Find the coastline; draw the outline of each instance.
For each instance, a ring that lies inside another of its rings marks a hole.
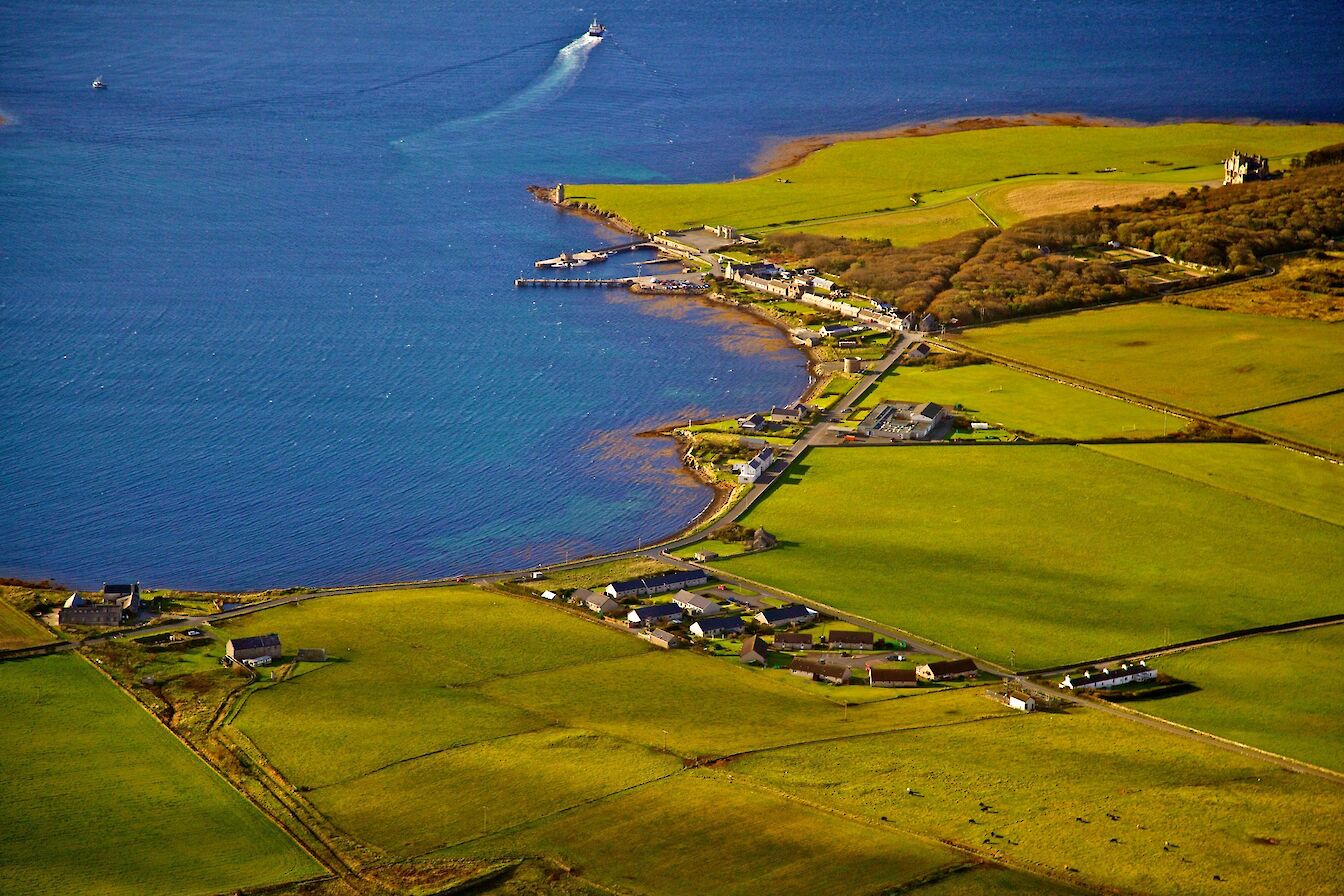
[[[1123,126],[1146,127],[1189,121],[1216,123],[1273,124],[1275,120],[1258,118],[1206,119],[1168,119],[1151,123],[1065,112],[1047,113],[1031,112],[1018,115],[954,117],[921,122],[897,124],[866,131],[832,132],[770,141],[748,165],[754,173],[761,174],[799,162],[816,151],[841,142],[907,136],[911,137],[999,128],[1033,126],[1100,127]],[[698,298],[746,313],[776,328],[807,360],[808,382],[797,402],[812,400],[824,381],[816,354],[788,338],[789,329],[785,323],[749,305],[743,305],[711,292]],[[682,527],[651,541],[653,547],[686,536],[704,527],[727,508],[734,489],[720,483],[712,482],[678,458],[684,472],[707,485],[714,492],[706,506]],[[648,237],[644,232],[614,213],[606,213],[579,201],[558,205],[552,201],[549,188],[529,185],[530,194],[561,212],[581,215],[621,235]],[[223,593],[252,593],[279,588],[352,589],[399,584],[381,582],[361,585],[319,584],[298,586],[277,584],[265,589]],[[498,571],[460,573],[469,578],[488,578],[517,574],[526,570],[558,565],[557,559],[548,564]],[[678,439],[672,432],[678,423],[636,434]],[[628,545],[582,559],[590,561],[623,554],[632,550]],[[449,575],[419,582],[450,582],[454,576]],[[14,122],[0,113],[0,127]]]

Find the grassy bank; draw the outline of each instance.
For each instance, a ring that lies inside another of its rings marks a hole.
[[[974,208],[962,200],[981,191],[1006,185],[1015,188],[1067,180],[1095,184],[1098,197],[1106,197],[1116,183],[1147,185],[1143,193],[1163,193],[1175,186],[1221,179],[1221,162],[1234,147],[1266,154],[1278,160],[1344,139],[1344,125],[1254,126],[1194,123],[1146,127],[1020,127],[845,142],[822,149],[795,165],[765,175],[726,183],[667,185],[574,185],[569,188],[571,199],[616,214],[647,232],[703,224],[727,224],[750,230],[805,229],[821,233],[893,238],[908,246],[979,225]],[[1004,223],[1058,206],[1058,198],[1042,206],[1042,197],[1004,192],[989,201]],[[1083,200],[1070,196],[1074,208]]]

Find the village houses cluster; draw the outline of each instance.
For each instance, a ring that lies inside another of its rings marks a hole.
[[[707,572],[690,568],[612,582],[600,592],[578,587],[568,597],[569,602],[631,630],[653,645],[666,649],[684,646],[687,640],[741,639],[740,661],[749,665],[780,668],[821,683],[850,684],[856,675],[872,687],[917,687],[923,682],[944,682],[978,678],[980,671],[972,659],[934,661],[912,668],[891,668],[886,661],[893,656],[887,644],[871,631],[834,629],[822,634],[799,630],[812,627],[821,619],[815,609],[799,604],[746,606],[732,591],[709,595],[694,591],[711,583]],[[541,596],[554,600],[561,595],[548,590]]]

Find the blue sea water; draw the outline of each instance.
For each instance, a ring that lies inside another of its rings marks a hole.
[[[0,572],[86,585],[123,577],[183,587],[238,588],[419,578],[532,563],[647,541],[684,525],[710,497],[679,471],[672,444],[632,433],[691,414],[743,412],[794,398],[807,382],[801,357],[763,325],[711,306],[603,293],[514,290],[512,280],[539,258],[621,237],[533,201],[523,188],[553,181],[719,179],[740,174],[770,138],[972,114],[1064,110],[1148,120],[1182,116],[1335,120],[1344,115],[1344,34],[1337,3],[1143,2],[629,3],[265,3],[74,2],[10,0],[0,11],[0,194]],[[612,29],[601,44],[577,38],[594,13]]]

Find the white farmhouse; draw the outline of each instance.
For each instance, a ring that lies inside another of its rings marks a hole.
[[[1137,682],[1151,681],[1157,679],[1157,672],[1147,667],[1143,660],[1134,665],[1126,663],[1114,671],[1104,668],[1098,674],[1087,670],[1079,678],[1068,674],[1060,684],[1061,689],[1086,690],[1110,688]]]

